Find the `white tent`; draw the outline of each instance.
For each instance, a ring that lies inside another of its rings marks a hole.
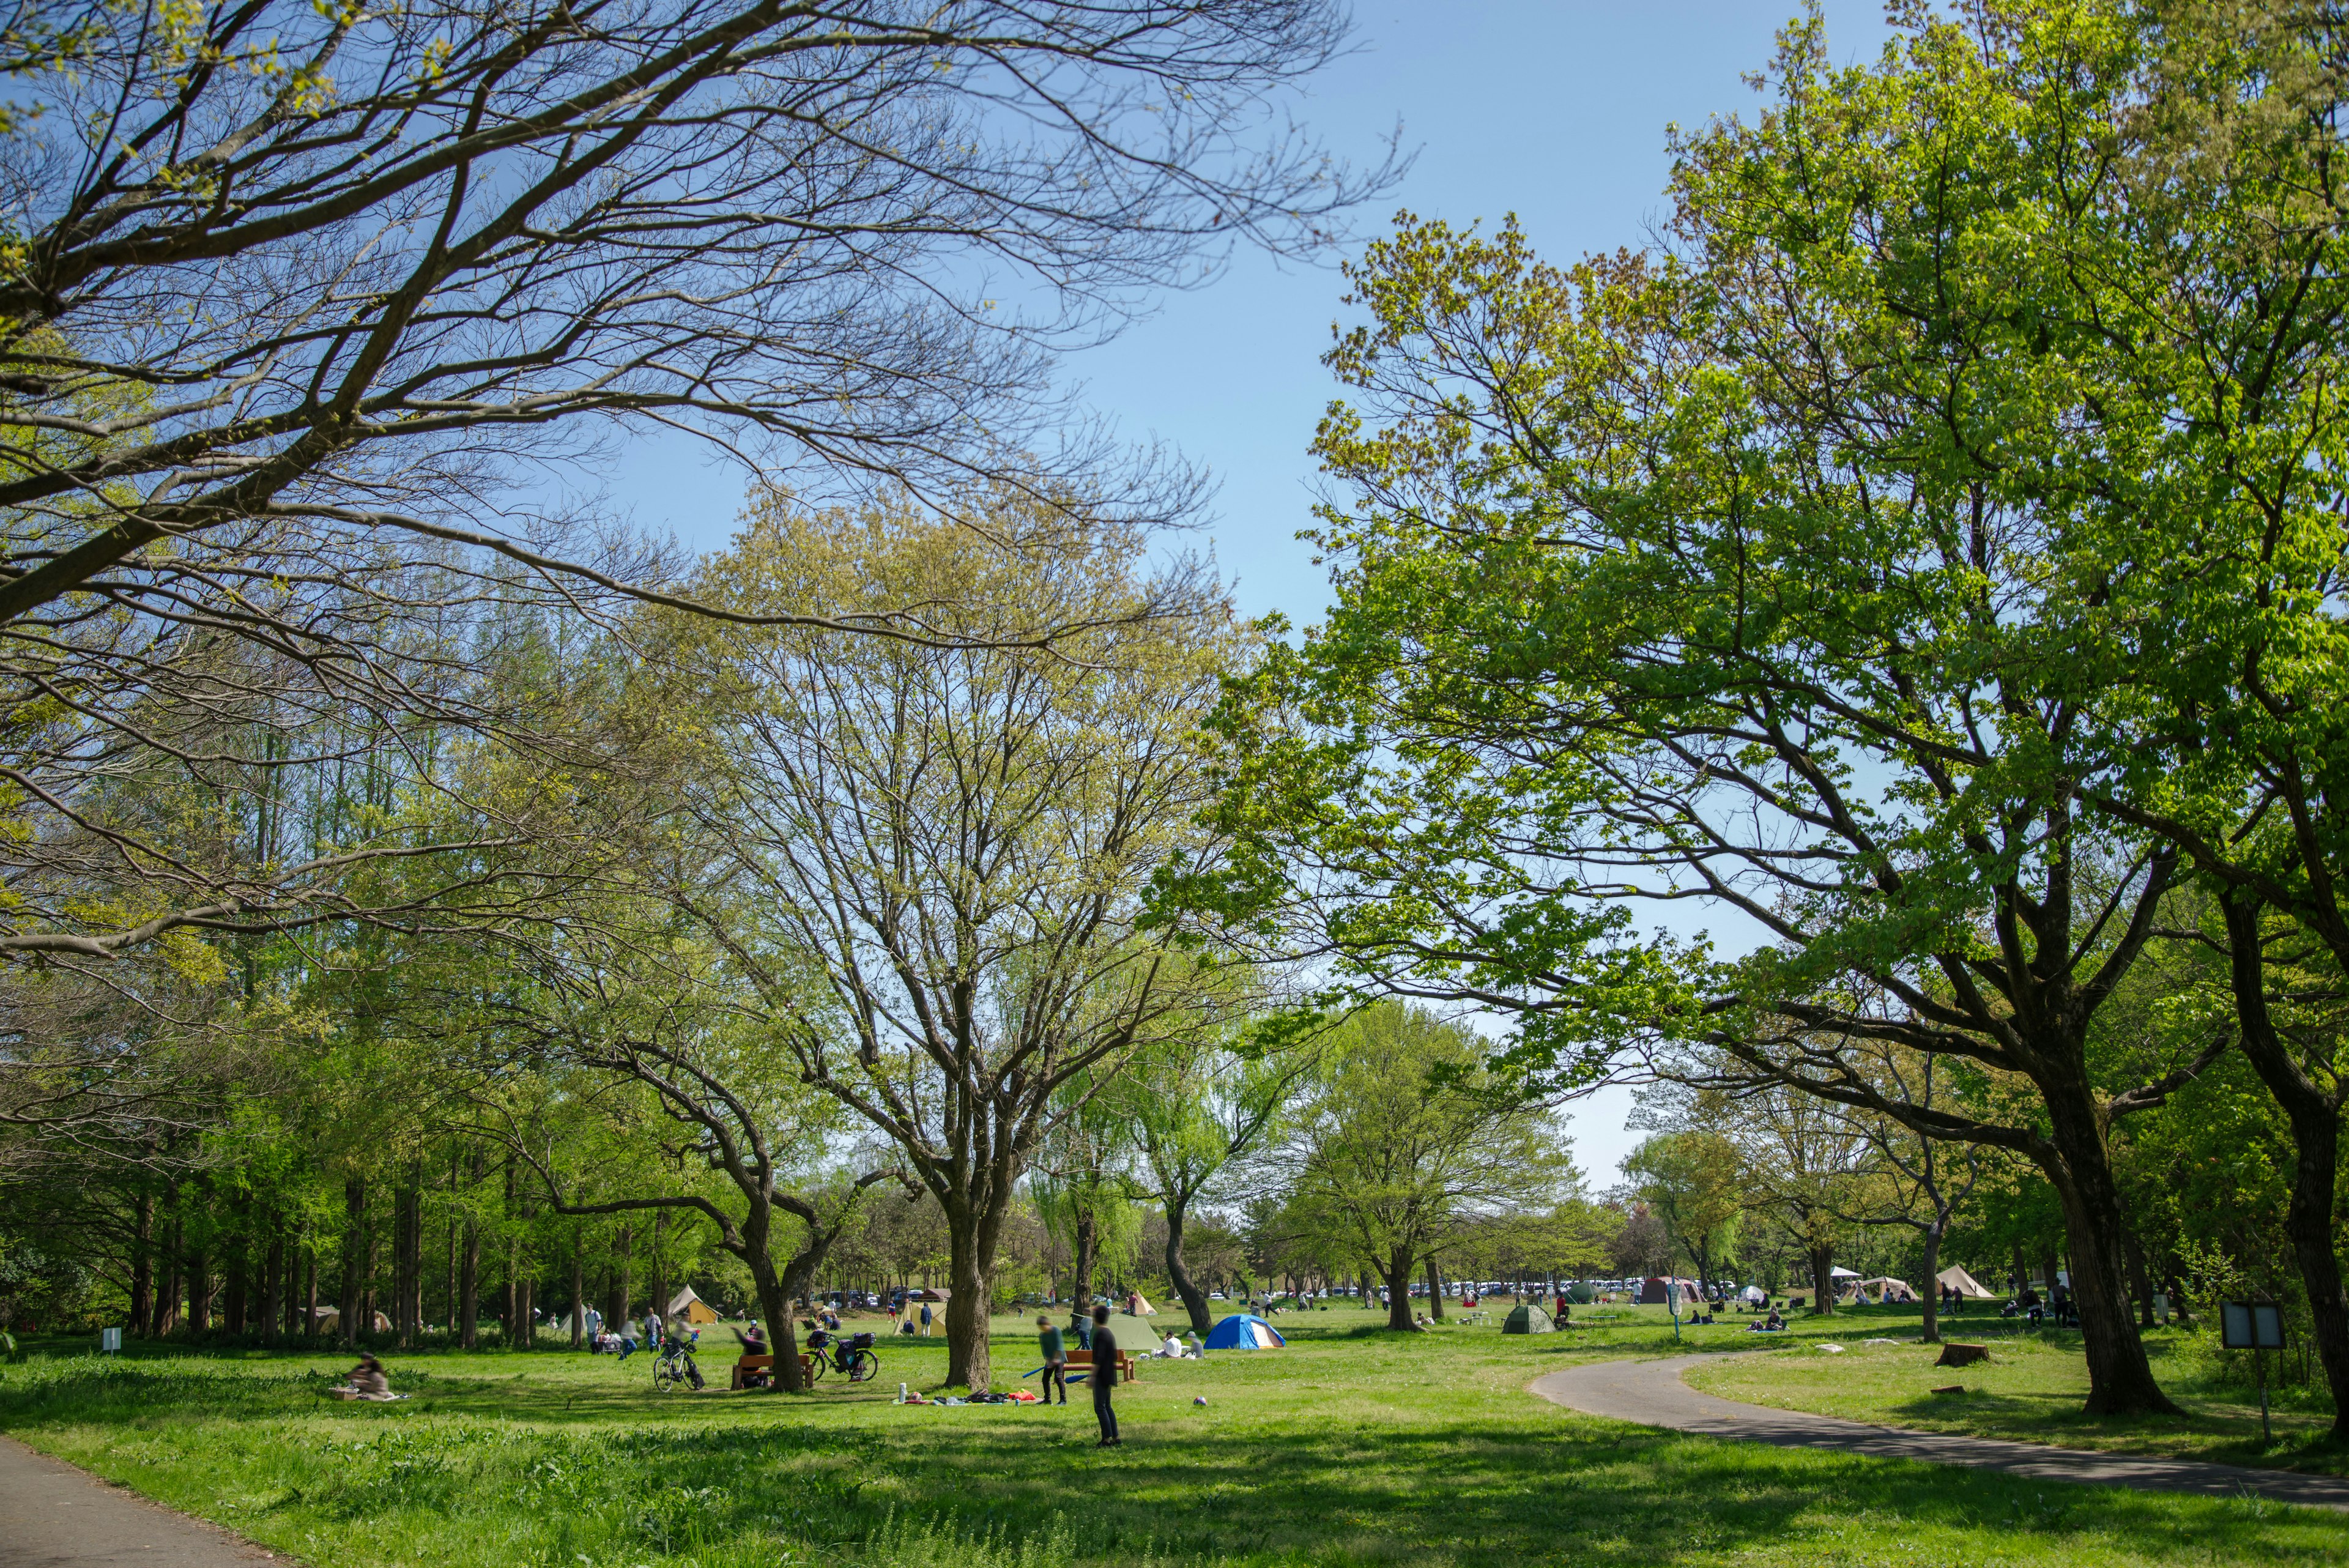
[[[1129,1304],[1133,1315],[1141,1316],[1155,1315],[1157,1309],[1137,1292],[1132,1295]]]
[[[1916,1291],[1903,1281],[1890,1277],[1879,1277],[1863,1280],[1858,1287],[1863,1293],[1872,1291],[1877,1293],[1883,1303],[1914,1302],[1919,1300]]]
[[[1766,1302],[1768,1298],[1767,1293],[1756,1285],[1747,1285],[1738,1293],[1737,1300],[1756,1304]]]
[[[1953,1265],[1941,1271],[1936,1277],[1938,1284],[1956,1289],[1962,1296],[1977,1299],[1998,1299],[1998,1293],[1985,1288],[1961,1266]]]
[[[1829,1278],[1834,1279],[1843,1279],[1857,1280],[1861,1277],[1856,1271],[1834,1265],[1829,1272]]]
[[[717,1323],[720,1319],[718,1312],[700,1298],[688,1284],[678,1291],[669,1303],[665,1315],[673,1320],[680,1319],[688,1324],[698,1325]]]

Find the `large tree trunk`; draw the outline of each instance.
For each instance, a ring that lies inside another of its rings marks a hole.
[[[2055,1189],[2064,1213],[2072,1262],[2070,1292],[2079,1315],[2091,1385],[2085,1408],[2091,1415],[2180,1413],[2154,1380],[2144,1347],[2129,1312],[2122,1241],[2127,1232],[2126,1211],[2111,1170],[2105,1120],[2085,1073],[2072,1085],[2044,1078],[2039,1085],[2049,1112],[2050,1137],[2039,1161]]]
[[[2230,940],[2232,977],[2243,1052],[2288,1117],[2295,1147],[2294,1176],[2285,1220],[2312,1312],[2311,1330],[2335,1405],[2334,1438],[2349,1438],[2349,1300],[2333,1240],[2333,1219],[2341,1147],[2342,1103],[2311,1082],[2276,1033],[2267,1008],[2257,906],[2230,901],[2225,911]]]
[[[1441,1322],[1444,1317],[1443,1287],[1441,1271],[1435,1257],[1431,1253],[1425,1260],[1425,1274],[1431,1300],[1430,1315],[1433,1320]]]
[[[1811,1271],[1813,1296],[1812,1312],[1817,1315],[1832,1315],[1835,1297],[1833,1274],[1834,1252],[1833,1245],[1814,1245],[1806,1250]]]
[[[1380,1272],[1388,1291],[1389,1330],[1417,1332],[1417,1325],[1413,1318],[1409,1303],[1414,1255],[1409,1248],[1398,1248],[1380,1268]]]
[[[946,1385],[980,1391],[988,1387],[992,1370],[988,1328],[993,1252],[999,1218],[975,1213],[966,1202],[947,1207],[949,1234],[950,1294],[946,1317],[948,1360]]]
[[[1204,1339],[1213,1325],[1206,1294],[1189,1274],[1183,1255],[1183,1241],[1187,1215],[1187,1200],[1179,1199],[1166,1204],[1167,1238],[1164,1256],[1170,1280],[1187,1313],[1192,1329]]]

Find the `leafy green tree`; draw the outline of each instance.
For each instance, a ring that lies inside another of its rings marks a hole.
[[[1330,1040],[1327,1064],[1309,1088],[1288,1131],[1290,1205],[1302,1225],[1370,1264],[1389,1290],[1390,1329],[1413,1331],[1410,1289],[1418,1263],[1464,1238],[1479,1222],[1504,1214],[1542,1211],[1570,1179],[1571,1166],[1545,1111],[1482,1072],[1482,1050],[1474,1036],[1416,1009],[1385,1002],[1361,1011]]]
[[[1723,1254],[1732,1246],[1747,1206],[1743,1163],[1737,1147],[1716,1132],[1689,1130],[1657,1133],[1645,1139],[1622,1161],[1622,1170],[1639,1199],[1663,1220],[1674,1241],[1691,1258],[1702,1281],[1713,1283]]]
[[[2097,1411],[2168,1410],[2127,1314],[2125,1211],[2111,1164],[2113,1127],[2158,1105],[2229,1046],[2229,1029],[2181,1039],[2136,1083],[2104,1084],[2091,1060],[2096,1015],[2142,957],[2186,852],[2083,798],[2082,784],[2129,749],[2113,708],[2114,579],[2134,566],[2133,501],[2172,470],[2159,450],[2082,437],[2109,398],[2161,424],[2136,366],[2116,362],[2106,321],[2140,275],[2168,275],[2160,236],[2132,223],[2125,180],[2079,178],[2147,148],[2163,39],[2152,11],[1979,3],[1956,20],[1908,10],[1880,62],[1836,67],[1816,16],[1787,32],[1757,121],[1718,121],[1678,142],[1669,252],[1544,267],[1513,226],[1488,239],[1408,220],[1350,274],[1369,321],[1342,334],[1330,361],[1351,392],[1324,421],[1316,447],[1335,481],[1319,537],[1340,564],[1330,624],[1269,654],[1226,707],[1232,873],[1190,892],[1341,957],[1361,986],[1458,998],[1516,1013],[1521,1064],[1594,1076],[1621,1050],[1696,1040],[1783,1084],[1936,1137],[2006,1148],[2037,1164],[2063,1204]],[[1899,1097],[1843,1045],[1894,1044],[2028,1084],[2031,1113],[2002,1121]],[[1722,923],[1701,940],[1666,913],[1687,909]]]

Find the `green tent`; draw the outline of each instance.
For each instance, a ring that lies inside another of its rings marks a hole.
[[[1550,1314],[1540,1306],[1527,1303],[1518,1305],[1506,1319],[1502,1328],[1503,1334],[1520,1334],[1554,1332],[1554,1324]]]

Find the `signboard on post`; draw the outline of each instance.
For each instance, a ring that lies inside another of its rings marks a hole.
[[[119,1326],[102,1327],[100,1349],[102,1353],[119,1353],[121,1349],[123,1330]]]
[[[2220,1309],[2221,1346],[2228,1349],[2280,1350],[2286,1348],[2281,1306],[2274,1303],[2223,1303]]]
[[[2285,1342],[2281,1306],[2267,1303],[2222,1303],[2220,1306],[2221,1340],[2223,1348],[2253,1350],[2259,1383],[2263,1441],[2271,1441],[2263,1351],[2284,1349]]]

